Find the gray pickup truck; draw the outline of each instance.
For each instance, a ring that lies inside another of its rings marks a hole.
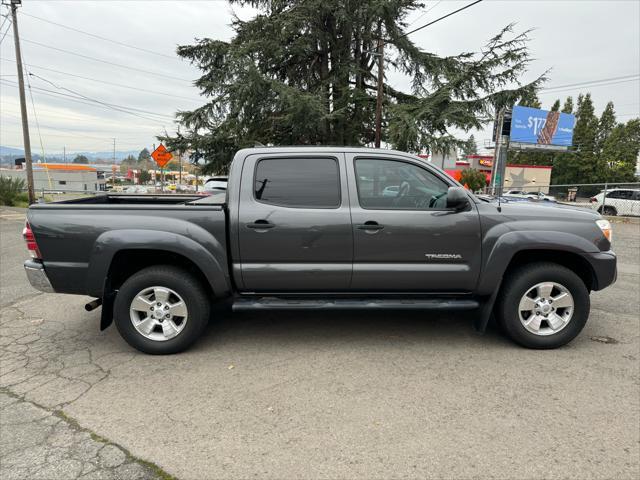
[[[30,283],[42,291],[95,296],[87,310],[102,305],[101,329],[113,321],[126,342],[146,353],[165,354],[183,351],[196,341],[209,321],[212,302],[228,302],[234,310],[306,309],[475,310],[474,327],[482,332],[493,314],[508,337],[528,348],[554,348],[573,340],[584,327],[590,311],[589,291],[603,289],[616,280],[616,257],[611,250],[611,225],[596,212],[540,202],[503,202],[475,197],[444,173],[417,157],[396,151],[338,147],[275,147],[240,150],[232,162],[227,190],[208,197],[181,195],[105,195],[29,207],[24,235],[33,258],[24,264]]]

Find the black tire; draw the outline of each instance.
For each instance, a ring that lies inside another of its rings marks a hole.
[[[209,320],[210,302],[206,291],[196,277],[184,269],[168,265],[160,265],[146,268],[129,277],[121,286],[116,297],[114,307],[114,321],[119,332],[128,344],[144,353],[162,355],[179,353],[190,347],[201,335]],[[183,329],[175,337],[162,341],[153,340],[146,337],[136,330],[131,320],[130,311],[131,302],[143,289],[158,286],[169,288],[174,291],[183,299],[188,311],[188,317]]]
[[[604,208],[602,212],[600,212],[604,215],[609,216],[615,216],[617,215],[617,211],[614,207],[608,206],[604,206]]]
[[[511,340],[525,347],[536,349],[550,349],[562,346],[573,340],[583,329],[589,316],[590,304],[589,292],[581,278],[566,267],[551,262],[540,262],[525,265],[509,272],[503,281],[502,287],[496,304],[495,313],[501,328]],[[562,285],[569,291],[574,301],[574,310],[570,321],[566,326],[557,332],[546,336],[541,336],[527,330],[520,320],[518,308],[521,299],[530,288],[542,282],[554,282]]]

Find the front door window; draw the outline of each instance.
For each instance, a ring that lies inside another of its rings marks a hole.
[[[376,159],[359,159],[355,161],[356,179],[360,206],[365,209],[425,210],[442,210],[446,208],[446,196],[449,186],[443,181],[428,171],[413,164],[400,161]]]

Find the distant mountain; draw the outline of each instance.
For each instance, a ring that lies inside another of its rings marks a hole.
[[[24,155],[24,150],[11,147],[0,146],[0,156],[8,156],[10,155],[15,156],[19,156]]]
[[[79,152],[66,152],[66,158],[69,163],[78,155],[85,155],[90,161],[103,160],[111,161],[114,156],[113,151],[106,151],[90,152],[83,151]],[[5,161],[12,160],[15,158],[24,156],[24,150],[11,147],[0,146],[0,156]],[[141,148],[140,150],[118,151],[115,152],[115,157],[116,163],[120,163],[125,158],[131,155],[137,158]],[[46,155],[46,160],[59,161],[63,161],[64,156],[60,153],[55,153],[57,154]],[[36,161],[42,158],[42,157],[32,150],[32,154],[35,161]]]

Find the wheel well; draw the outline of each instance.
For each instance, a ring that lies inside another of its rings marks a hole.
[[[203,286],[213,295],[213,292],[207,279],[200,268],[193,262],[185,256],[164,250],[143,249],[119,250],[113,258],[109,270],[108,275],[112,289],[116,290],[131,276],[144,268],[156,265],[171,265],[179,267],[188,271],[194,275]]]
[[[589,291],[594,290],[596,279],[595,274],[590,264],[578,254],[565,251],[543,250],[526,250],[517,252],[511,260],[507,268],[507,272],[526,264],[544,261],[551,262],[561,265],[571,270],[580,277]]]

